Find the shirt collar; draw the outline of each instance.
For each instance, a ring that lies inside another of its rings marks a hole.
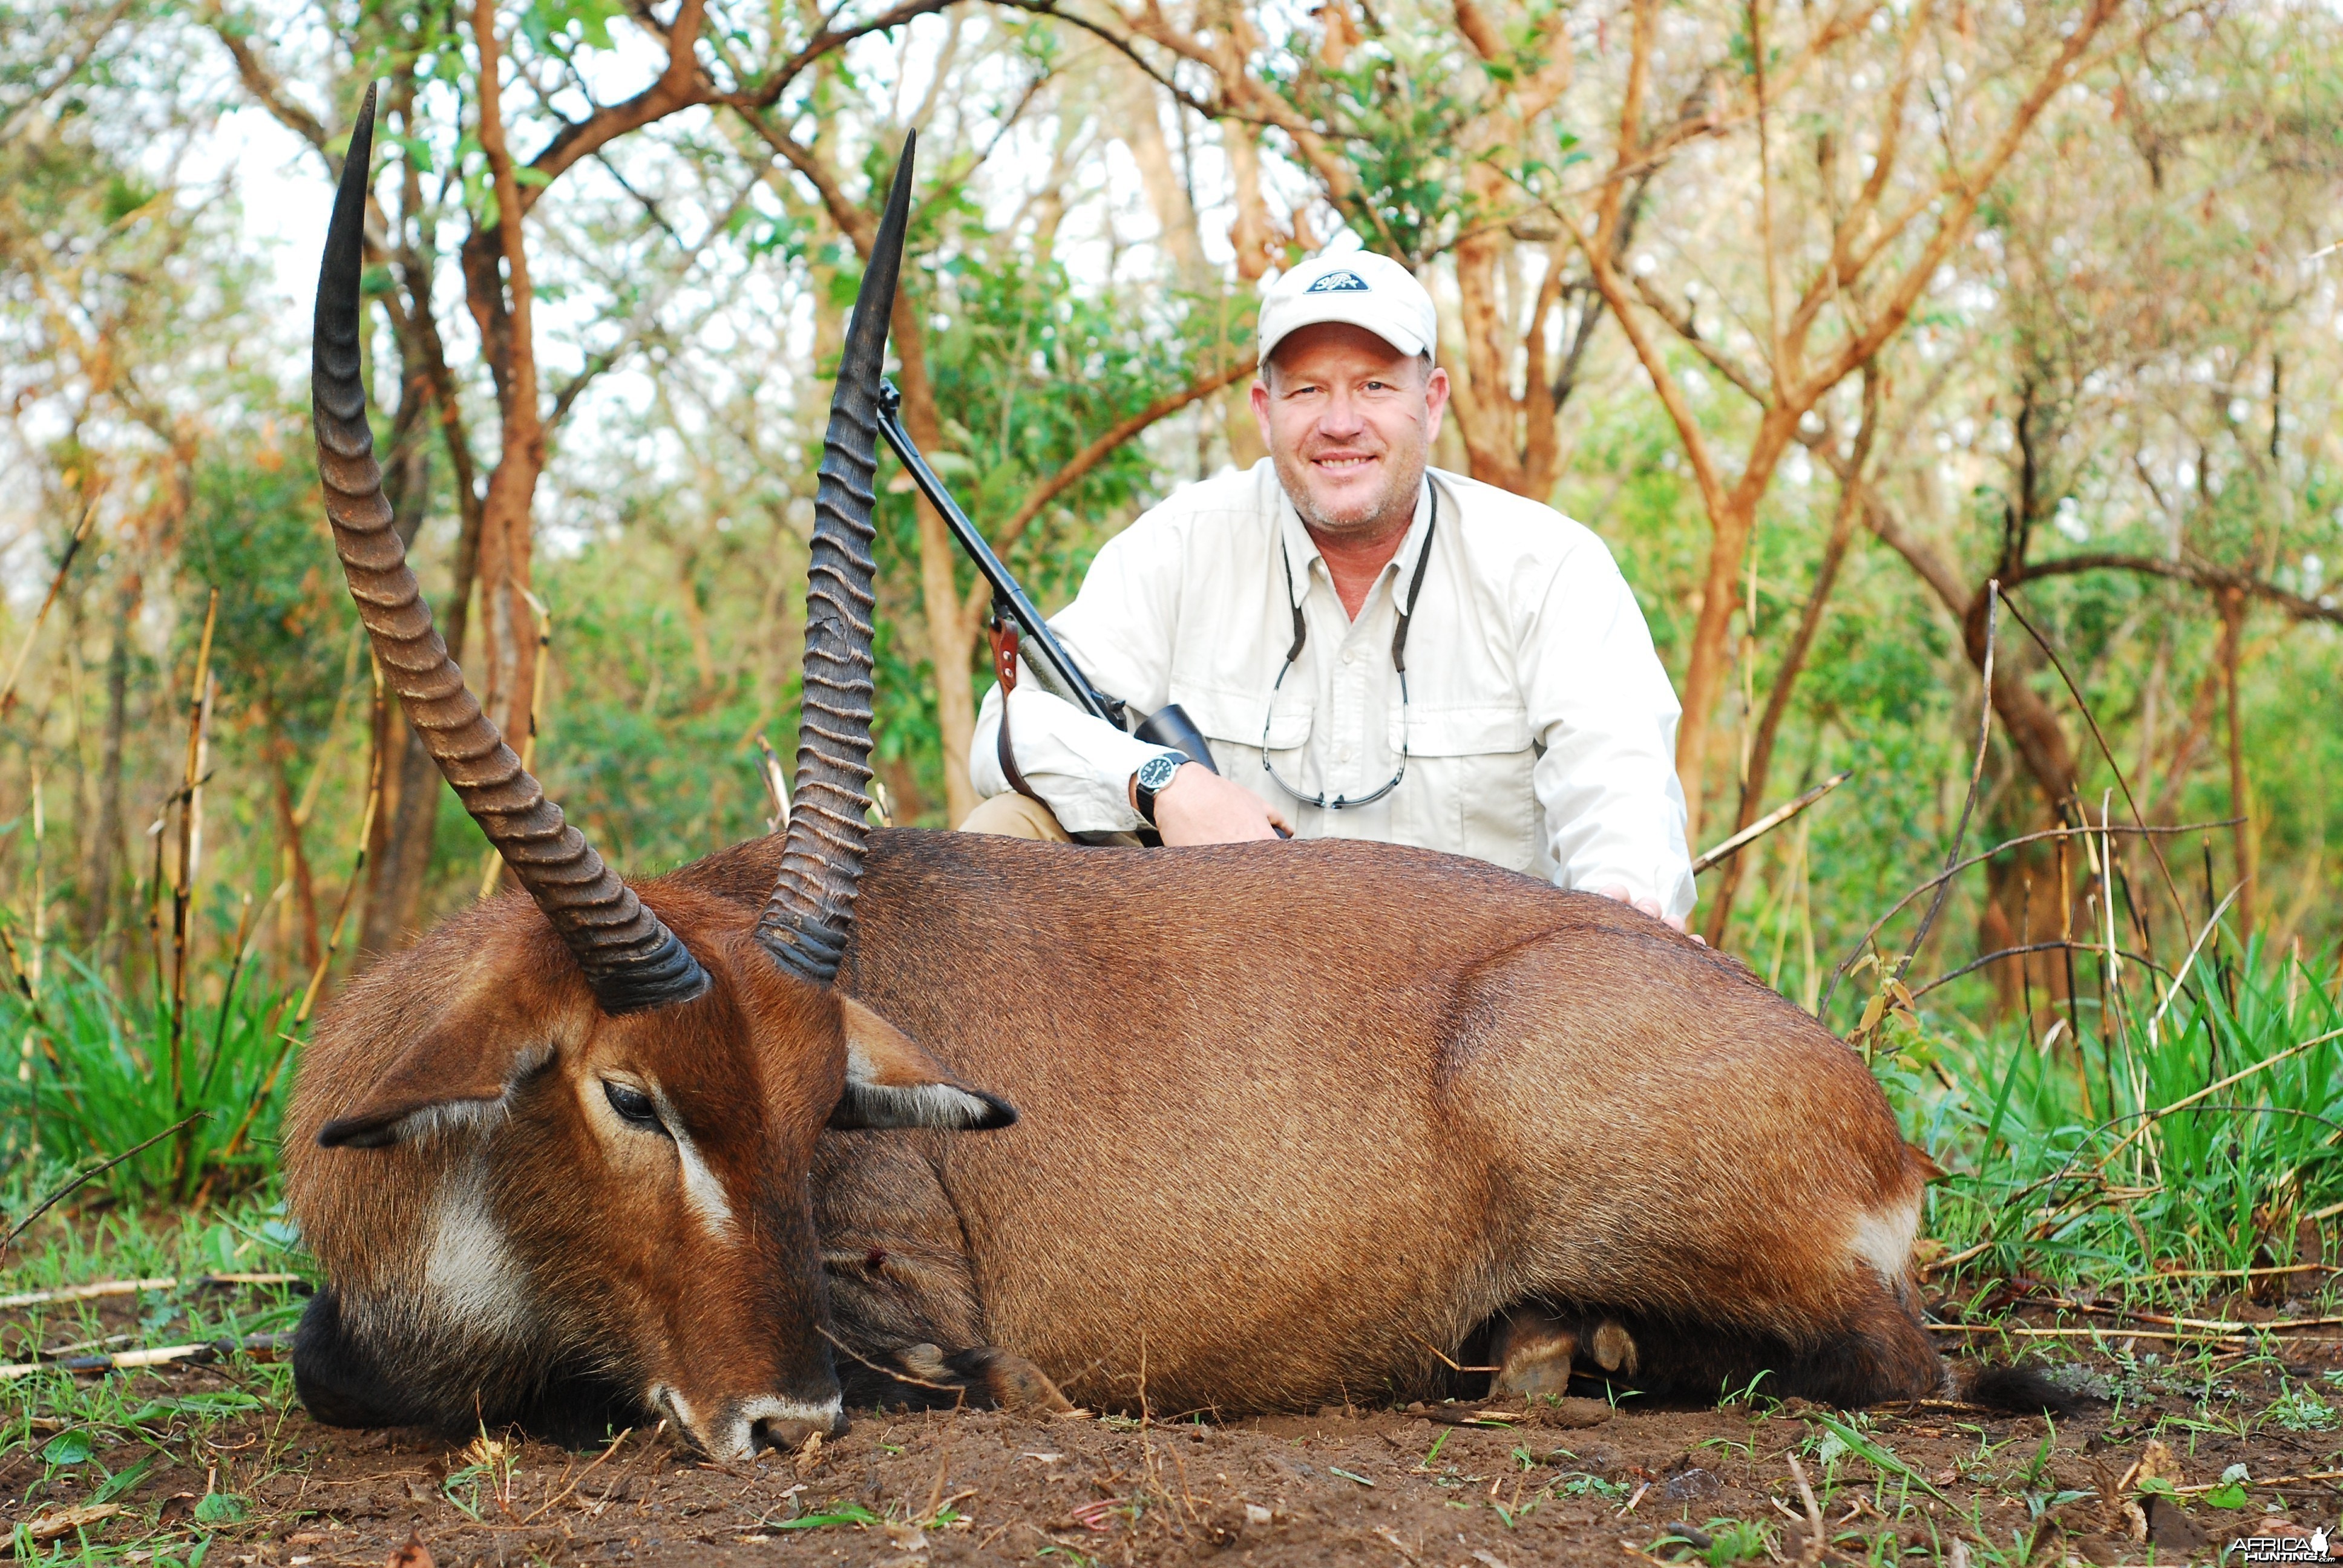
[[[1279,533],[1286,561],[1291,565],[1291,603],[1297,608],[1305,602],[1314,576],[1326,575],[1322,554],[1302,520],[1290,496],[1281,487],[1279,493]],[[1429,527],[1434,471],[1428,467],[1420,487],[1413,519],[1397,551],[1379,577],[1377,587],[1413,569],[1424,548]]]

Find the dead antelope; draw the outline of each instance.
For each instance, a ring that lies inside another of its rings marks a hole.
[[[1443,1352],[1496,1358],[1506,1387],[1558,1391],[1576,1366],[1654,1392],[1705,1399],[1767,1372],[1769,1392],[1855,1404],[1939,1392],[1948,1376],[1916,1313],[1907,1268],[1927,1171],[1858,1059],[1736,965],[1620,905],[1440,854],[1345,841],[1133,852],[868,828],[873,410],[908,204],[908,146],[850,327],[820,475],[794,814],[786,830],[631,890],[608,870],[501,743],[434,634],[382,498],[359,380],[357,289],[372,99],[353,138],[321,272],[315,353],[316,440],[336,544],[389,684],[526,892],[486,901],[377,967],[329,1010],[304,1060],[286,1134],[288,1198],[328,1279],[300,1328],[295,1369],[308,1408],[329,1422],[572,1426],[654,1411],[724,1460],[838,1425],[843,1396],[1242,1411],[1423,1393],[1450,1385]]]

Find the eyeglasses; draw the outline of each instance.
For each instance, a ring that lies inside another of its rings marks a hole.
[[[1293,639],[1273,687],[1264,720],[1261,748],[1263,770],[1276,786],[1302,806],[1329,810],[1342,810],[1365,807],[1391,794],[1403,779],[1409,759],[1408,693],[1404,650],[1413,615],[1431,557],[1438,514],[1438,490],[1431,488],[1431,508],[1425,536],[1404,601],[1400,606],[1391,652],[1402,695],[1403,749],[1397,771],[1384,785],[1357,799],[1341,794],[1330,800],[1323,793],[1304,794],[1282,779],[1271,762],[1269,742],[1276,694],[1306,643],[1306,623],[1302,606],[1294,592],[1291,558],[1281,538],[1281,549],[1293,623]]]

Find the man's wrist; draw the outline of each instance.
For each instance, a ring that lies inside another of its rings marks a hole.
[[[1192,760],[1178,751],[1166,749],[1149,759],[1131,774],[1127,786],[1127,794],[1132,808],[1148,826],[1156,826],[1156,803],[1173,786]]]

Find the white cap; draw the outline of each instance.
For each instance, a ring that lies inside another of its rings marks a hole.
[[[1284,273],[1266,293],[1260,310],[1257,335],[1261,358],[1265,363],[1285,337],[1300,327],[1324,323],[1347,323],[1372,332],[1408,357],[1434,351],[1437,339],[1437,315],[1432,297],[1406,267],[1385,256],[1363,250],[1335,254],[1323,253]]]

